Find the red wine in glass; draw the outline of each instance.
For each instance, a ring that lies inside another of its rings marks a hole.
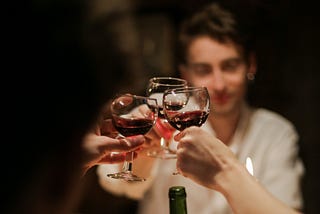
[[[197,110],[193,111],[185,112],[174,114],[174,116],[167,117],[169,118],[168,121],[173,127],[180,131],[181,131],[188,127],[192,126],[196,126],[200,127],[206,120],[209,114],[209,112],[200,110]]]
[[[132,136],[141,134],[143,135],[147,133],[153,126],[154,124],[154,120],[152,119],[144,118],[140,118],[132,119],[124,118],[114,115],[113,123],[114,126],[118,132],[127,137],[128,136]]]
[[[187,87],[185,88],[179,88],[166,90],[163,96],[164,115],[168,122],[175,128],[180,131],[181,131],[188,127],[192,126],[196,126],[200,127],[206,120],[209,114],[210,110],[210,101],[209,94],[206,87]]]

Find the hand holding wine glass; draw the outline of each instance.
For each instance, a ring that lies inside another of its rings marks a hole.
[[[209,94],[206,87],[188,87],[184,88],[171,89],[166,90],[163,96],[163,110],[165,117],[170,124],[175,128],[180,131],[184,130],[186,128],[192,126],[196,126],[200,127],[205,122],[208,117],[210,110],[210,99]],[[178,174],[178,172],[174,172],[173,174]]]
[[[122,138],[141,134],[144,135],[152,128],[155,123],[158,113],[157,100],[152,98],[146,97],[127,94],[116,96],[111,105],[112,123],[116,129],[120,134],[117,138]],[[126,161],[125,161],[121,172],[106,175],[109,177],[117,179],[123,179],[127,181],[144,181],[145,179],[133,174],[132,171],[133,158],[134,152],[133,151],[126,153]]]

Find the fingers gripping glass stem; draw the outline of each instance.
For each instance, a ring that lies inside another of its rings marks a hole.
[[[133,160],[134,152],[129,152],[127,153],[126,154],[126,160],[123,165],[122,170],[121,172],[111,174],[107,174],[107,176],[116,179],[122,179],[126,181],[144,181],[147,179],[140,177],[139,177],[135,175],[132,173],[133,167]]]

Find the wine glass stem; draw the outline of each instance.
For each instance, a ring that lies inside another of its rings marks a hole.
[[[160,140],[160,144],[162,148],[168,150],[169,148],[169,144],[168,140],[167,140],[163,137],[161,137]]]
[[[126,155],[125,161],[123,165],[122,171],[125,172],[130,173],[132,172],[132,168],[133,160],[134,152],[127,152]]]

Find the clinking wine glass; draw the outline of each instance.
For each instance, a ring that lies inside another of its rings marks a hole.
[[[158,107],[157,100],[153,98],[127,94],[119,95],[112,101],[110,108],[112,116],[112,123],[115,128],[119,133],[118,138],[123,138],[136,135],[145,134],[152,128],[155,123],[158,113]],[[126,158],[121,171],[116,173],[106,175],[112,178],[118,179],[122,179],[128,181],[145,181],[145,178],[140,177],[132,173],[134,151],[126,152]]]
[[[159,109],[158,118],[155,125],[157,131],[160,136],[160,147],[156,148],[154,147],[149,149],[147,153],[148,156],[153,157],[165,159],[171,159],[176,158],[175,152],[169,149],[169,143],[172,137],[172,133],[176,130],[168,124],[168,122],[164,116],[163,111],[162,103],[163,93],[167,90],[176,88],[187,87],[187,81],[183,79],[171,77],[154,77],[149,80],[146,92],[147,96],[157,99]]]
[[[209,94],[206,87],[189,87],[185,88],[170,89],[165,91],[163,95],[163,110],[165,117],[172,127],[173,126],[177,130],[181,131],[188,127],[192,126],[196,126],[200,127],[207,120],[210,110],[210,99]],[[172,174],[179,174],[177,171]]]

